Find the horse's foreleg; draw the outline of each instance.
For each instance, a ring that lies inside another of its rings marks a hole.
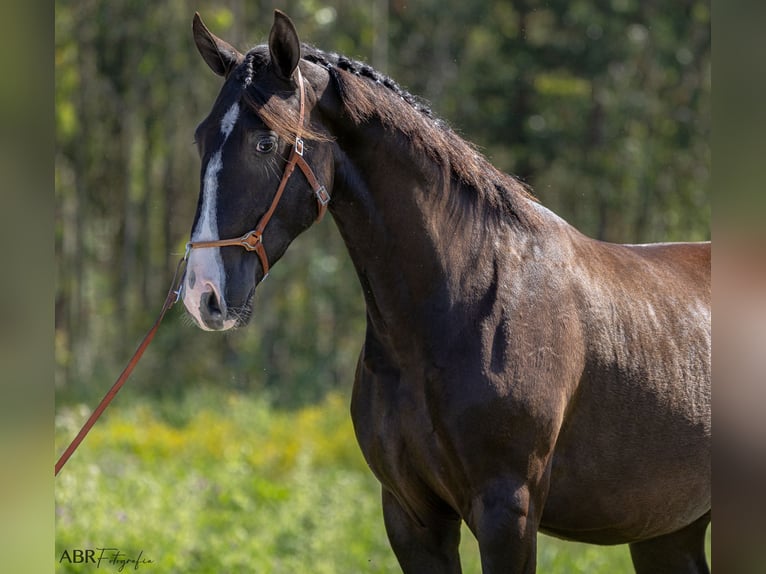
[[[631,557],[637,574],[708,574],[710,570],[707,563],[705,553],[705,540],[706,530],[710,521],[710,512],[681,530],[662,536],[644,541],[630,544]]]
[[[478,540],[483,574],[511,573],[516,574],[531,574],[535,572],[536,564],[536,538],[538,519],[535,512],[536,505],[531,500],[528,486],[520,482],[510,481],[496,484],[475,498],[471,509],[470,526]]]
[[[426,525],[421,524],[405,511],[393,495],[383,488],[383,501],[384,521],[389,540],[404,574],[460,574],[461,570],[459,555],[460,528],[461,520],[441,517],[425,516],[419,517]]]

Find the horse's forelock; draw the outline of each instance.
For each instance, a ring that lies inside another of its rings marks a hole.
[[[291,91],[275,91],[263,83],[258,81],[258,76],[265,72],[270,62],[265,46],[259,46],[249,51],[239,68],[236,77],[243,87],[243,100],[248,107],[261,118],[263,122],[281,138],[291,143],[295,142],[298,131],[305,140],[326,141],[328,137],[313,129],[304,118],[304,126],[299,126],[299,111],[292,100],[295,92]],[[310,86],[306,85],[305,97],[311,101],[314,97]],[[307,109],[311,108],[312,102],[306,101]]]

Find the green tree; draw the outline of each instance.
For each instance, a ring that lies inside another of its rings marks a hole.
[[[709,238],[710,210],[710,3],[692,0],[668,5],[627,0],[599,1],[558,1],[514,0],[508,3],[487,0],[445,7],[441,1],[418,3],[417,9],[393,1],[392,45],[401,46],[394,74],[417,93],[425,94],[460,131],[480,145],[497,166],[529,182],[541,200],[586,233],[605,240],[631,242]]]
[[[205,1],[197,7],[213,30],[243,50],[266,39],[276,4],[294,18],[304,41],[372,63],[412,92],[430,101],[434,111],[482,149],[498,167],[526,179],[543,202],[588,234],[613,241],[700,239],[709,237],[710,4],[696,0],[662,4],[623,0],[535,1],[531,0],[459,2],[452,0],[289,1],[248,3],[231,0],[222,3]],[[199,190],[199,162],[192,144],[194,127],[207,113],[221,84],[199,58],[190,36],[191,10],[183,0],[56,0],[56,330],[57,388],[65,398],[94,400],[116,374],[160,307],[174,266],[188,237]],[[258,292],[252,326],[234,333],[214,336],[191,328],[178,311],[165,324],[131,384],[148,393],[170,395],[202,383],[266,392],[283,405],[314,401],[331,389],[349,389],[365,323],[360,289],[338,234],[329,218],[297,241]]]

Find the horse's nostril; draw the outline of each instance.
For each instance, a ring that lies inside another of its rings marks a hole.
[[[207,310],[211,316],[220,315],[221,313],[221,309],[218,298],[215,292],[211,291],[204,296],[204,303]]]
[[[225,301],[219,297],[215,289],[210,289],[202,294],[200,299],[199,314],[200,323],[210,330],[219,330],[223,328],[225,312]]]

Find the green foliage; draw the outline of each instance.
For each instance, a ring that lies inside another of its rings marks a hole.
[[[392,35],[396,44],[405,47],[398,57],[396,76],[417,93],[427,96],[472,140],[480,144],[497,166],[529,181],[540,200],[587,234],[609,241],[632,242],[709,239],[710,149],[710,26],[709,3],[702,1],[666,4],[627,1],[603,2],[580,0],[574,2],[523,0],[496,2],[484,0],[445,11],[437,1],[420,2],[417,10],[396,11]],[[423,29],[424,4],[432,8],[434,35]]]
[[[384,531],[378,485],[361,457],[350,425],[346,398],[331,393],[322,403],[293,411],[274,410],[266,399],[210,390],[190,392],[181,402],[138,401],[130,405],[116,402],[56,479],[56,558],[58,562],[66,549],[117,547],[129,557],[142,556],[154,561],[151,572],[217,574],[222,572],[295,573],[393,573],[399,570]],[[550,574],[613,574],[631,571],[627,547],[601,547],[564,542],[541,535],[538,547],[538,571]],[[87,414],[87,408],[61,408],[55,425],[59,449],[72,437]],[[465,572],[480,571],[476,541],[464,526],[461,553]],[[82,572],[83,566],[62,561],[56,564],[56,572]]]
[[[543,202],[586,233],[605,240],[635,242],[709,238],[710,118],[710,8],[704,0],[674,3],[515,0],[464,2],[425,0],[419,3],[294,0],[279,5],[293,17],[304,40],[370,62],[413,92],[431,101],[433,109],[468,139],[478,144],[497,166],[527,179]],[[55,49],[56,185],[56,382],[59,401],[90,400],[119,369],[157,311],[190,230],[199,190],[199,162],[191,142],[195,126],[209,111],[221,82],[199,58],[190,34],[192,10],[184,1],[119,0],[80,2],[57,0]],[[148,396],[182,397],[189,380],[200,380],[229,389],[265,392],[282,407],[308,404],[349,386],[364,331],[364,312],[360,288],[339,235],[330,218],[297,240],[256,295],[253,326],[225,336],[200,333],[170,316],[132,383]],[[266,39],[272,18],[272,4],[200,2],[196,7],[216,32],[243,50]]]
[[[62,472],[56,484],[57,516],[57,557],[67,548],[119,547],[131,555],[143,550],[161,572],[324,572],[391,571],[394,563],[383,534],[375,482],[357,450],[344,401],[333,395],[322,404],[292,413],[269,411],[268,403],[234,394],[195,393],[173,409],[172,420],[166,420],[170,405],[153,406],[147,402],[113,411]],[[65,409],[58,418],[57,435],[70,436],[81,413]],[[81,571],[63,562],[57,572]]]

